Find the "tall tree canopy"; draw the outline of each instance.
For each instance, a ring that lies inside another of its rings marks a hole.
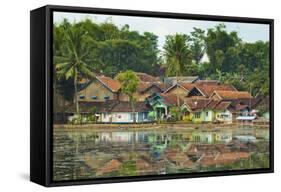
[[[164,55],[167,68],[167,75],[170,76],[177,76],[182,75],[186,73],[188,69],[188,65],[192,64],[191,63],[192,57],[192,53],[189,45],[190,37],[184,34],[176,34],[174,35],[170,35],[166,36],[166,40],[164,46]]]

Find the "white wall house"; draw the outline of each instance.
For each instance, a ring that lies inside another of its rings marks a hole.
[[[106,123],[134,123],[134,117],[135,115],[135,119],[136,123],[141,123],[148,122],[150,121],[148,117],[148,112],[134,112],[136,113],[128,112],[111,112],[107,113],[102,113],[101,116],[101,122]]]

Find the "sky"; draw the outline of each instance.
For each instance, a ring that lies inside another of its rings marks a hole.
[[[127,24],[130,26],[130,30],[135,30],[141,33],[148,31],[153,33],[158,36],[158,46],[161,51],[165,41],[165,35],[171,35],[177,33],[181,33],[188,34],[192,31],[194,27],[203,29],[204,30],[214,27],[220,23],[225,23],[227,31],[237,31],[239,36],[243,41],[248,42],[254,42],[260,40],[265,41],[269,41],[269,24],[238,23],[232,22],[203,21],[195,20],[177,19],[165,18],[154,18],[131,16],[124,16],[108,15],[96,14],[74,13],[58,12],[54,12],[54,23],[59,23],[65,18],[72,22],[78,22],[87,18],[91,19],[96,22],[99,23],[105,22],[110,20],[119,27],[121,27]]]

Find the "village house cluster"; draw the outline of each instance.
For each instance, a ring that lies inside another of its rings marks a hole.
[[[90,80],[85,79],[80,82],[78,96],[80,114],[85,115],[93,115],[96,123],[141,123],[154,122],[160,120],[168,120],[173,119],[172,109],[180,109],[181,113],[181,120],[194,123],[232,123],[238,121],[252,121],[258,117],[256,113],[261,105],[268,105],[267,98],[254,98],[249,92],[237,90],[234,86],[222,84],[215,80],[201,80],[198,76],[178,77],[167,77],[161,80],[157,77],[152,76],[145,73],[135,72],[140,81],[134,96],[136,100],[134,104],[134,111],[128,96],[121,92],[121,84],[117,79],[104,76],[98,76]],[[75,113],[75,106],[70,104],[63,108],[64,116],[73,116]],[[262,116],[266,121],[269,117],[269,113],[267,112]],[[62,113],[58,108],[55,115]]]

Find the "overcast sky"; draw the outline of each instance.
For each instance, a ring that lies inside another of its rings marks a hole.
[[[181,33],[189,34],[193,30],[193,26],[194,27],[200,28],[205,30],[213,27],[217,25],[222,22],[210,21],[189,20],[181,19],[154,18],[143,17],[129,16],[104,15],[98,14],[71,13],[60,12],[54,12],[54,23],[59,23],[65,18],[72,22],[78,22],[87,18],[91,19],[98,23],[107,22],[110,18],[112,22],[119,27],[121,27],[127,24],[130,26],[130,30],[134,30],[138,31],[142,33],[146,31],[154,33],[158,36],[158,45],[161,50],[165,40],[165,36],[170,34]],[[239,36],[243,41],[250,42],[254,42],[260,40],[265,41],[269,41],[269,25],[265,24],[239,23],[231,22],[223,22],[225,24],[227,31],[237,31]]]

